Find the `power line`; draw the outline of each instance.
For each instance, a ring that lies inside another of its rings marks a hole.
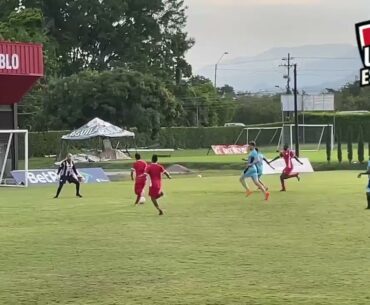
[[[257,70],[243,69],[231,68],[227,68],[225,69],[220,69],[218,70],[229,71],[249,71],[251,74],[256,73],[280,73],[279,71],[273,70]]]

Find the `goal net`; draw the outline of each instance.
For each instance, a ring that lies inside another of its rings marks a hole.
[[[235,142],[238,145],[247,144],[251,141],[255,141],[258,147],[260,147],[265,151],[273,151],[280,150],[286,144],[293,148],[295,147],[295,124],[289,124],[291,125],[286,125],[274,127],[249,127],[242,130]],[[301,124],[298,127],[298,138],[301,151],[318,151],[326,148],[328,142],[332,151],[334,148],[334,130],[333,125],[323,125]]]
[[[0,186],[23,187],[27,187],[28,185],[28,130],[0,130]],[[14,165],[16,166],[17,170],[17,174],[18,178],[17,181],[12,178],[11,171]]]
[[[322,125],[302,124],[298,124],[298,136],[300,148],[301,151],[318,151],[326,148],[327,142],[330,146],[331,150],[335,149],[334,148],[334,130],[333,125]],[[290,145],[290,147],[294,148],[295,140],[295,130],[296,128],[294,124],[288,125],[283,125],[283,132],[282,143]]]
[[[242,130],[235,142],[235,144],[241,145],[243,144],[247,144],[251,141],[255,141],[258,147],[263,147],[264,150],[273,151],[277,150],[281,148],[282,144],[283,134],[282,136],[283,127],[280,126],[276,127],[249,127]]]

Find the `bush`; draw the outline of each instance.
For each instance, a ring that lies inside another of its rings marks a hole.
[[[349,163],[352,163],[353,157],[353,147],[352,142],[353,132],[351,127],[348,128],[347,141],[347,155]]]
[[[343,162],[342,161],[342,142],[341,144],[342,138],[342,133],[340,129],[338,130],[337,139],[337,158],[339,163]]]
[[[219,144],[223,144],[228,145],[234,143],[242,128],[238,127],[214,127],[192,128],[182,128],[164,128],[160,130],[159,137],[160,147],[189,149],[208,148],[212,145]]]
[[[69,133],[69,131],[52,131],[48,132],[33,132],[29,133],[29,155],[32,157],[42,157],[46,155],[53,155],[58,154],[61,146],[61,137],[64,135]]]
[[[359,131],[358,146],[358,161],[361,163],[363,163],[365,158],[364,155],[364,146],[363,131],[361,127],[360,127]]]

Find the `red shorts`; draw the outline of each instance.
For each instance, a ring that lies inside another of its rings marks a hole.
[[[135,185],[134,190],[135,188],[135,194],[138,196],[143,196],[146,183],[146,179],[140,179],[136,181],[135,180]]]
[[[158,199],[163,196],[163,193],[161,187],[153,186],[152,185],[149,189],[149,196],[154,199]]]
[[[293,172],[293,168],[291,167],[286,167],[285,169],[284,167],[283,174],[288,175],[289,175]]]

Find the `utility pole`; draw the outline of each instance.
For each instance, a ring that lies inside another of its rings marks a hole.
[[[290,81],[290,69],[294,66],[291,63],[291,61],[295,58],[291,57],[290,53],[288,53],[288,57],[281,58],[283,59],[281,60],[286,61],[286,64],[279,65],[282,67],[286,67],[287,69],[287,75],[286,75],[283,77],[287,79],[287,84],[286,88],[287,90],[286,92],[288,95],[291,94]]]
[[[293,65],[294,69],[294,104],[295,124],[295,134],[294,132],[295,140],[295,151],[298,158],[299,156],[299,132],[298,127],[299,129],[298,118],[298,98],[297,79],[297,64],[295,64]]]

